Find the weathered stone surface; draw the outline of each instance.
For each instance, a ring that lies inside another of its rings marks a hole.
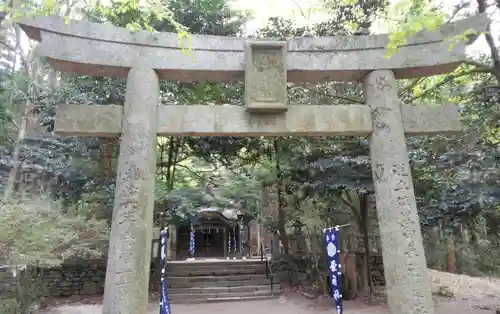
[[[437,134],[454,133],[462,129],[459,111],[459,107],[453,104],[435,105],[430,106],[426,105],[408,105],[406,104],[401,106],[404,130],[407,135]]]
[[[120,146],[117,180],[115,194],[115,203],[110,238],[103,307],[103,314],[129,314],[146,313],[148,300],[148,287],[150,272],[154,194],[154,181],[156,166],[156,117],[160,94],[158,78],[154,70],[146,68],[132,68],[128,76],[123,119],[122,136]]]
[[[286,111],[287,97],[287,90],[286,51],[286,42],[270,41],[251,41],[247,43],[245,52],[246,58],[245,63],[246,67],[245,72],[245,102],[248,112],[260,113],[273,112],[282,112]]]
[[[20,272],[21,281],[21,285],[25,285],[32,286],[35,280],[40,287],[46,288],[36,291],[45,296],[51,296],[55,297],[66,296],[101,295],[104,290],[104,284],[106,263],[105,260],[80,260],[76,263],[68,264],[64,264],[59,267],[40,271],[35,268],[29,268],[25,271]],[[6,293],[15,289],[17,279],[12,276],[12,272],[7,269],[0,269],[0,295]]]
[[[57,132],[63,135],[85,136],[108,137],[116,137],[121,134],[123,117],[123,107],[115,105],[95,105],[91,109],[89,105],[59,105],[57,109],[55,125]]]
[[[167,254],[167,260],[176,260],[177,256],[177,228],[175,225],[171,225],[167,228],[169,228],[169,237],[167,243],[168,243]]]
[[[41,41],[38,51],[40,56],[48,57],[52,65],[58,70],[98,76],[125,78],[130,68],[140,65],[156,69],[162,79],[186,81],[206,80],[213,81],[243,79],[245,66],[245,39],[230,37],[191,35],[190,45],[192,49],[189,54],[182,52],[175,33],[151,33],[146,31],[136,32],[114,26],[80,21],[71,21],[65,24],[65,18],[38,16],[24,19],[19,23],[30,38]],[[408,40],[398,53],[389,58],[384,57],[388,40],[388,35],[350,36],[342,36],[315,38],[311,37],[298,38],[288,41],[288,52],[287,56],[288,82],[313,82],[326,79],[339,81],[360,79],[368,72],[378,69],[388,69],[393,70],[397,78],[405,78],[434,75],[452,71],[465,59],[466,42],[457,43],[450,52],[450,42],[445,40],[471,29],[481,32],[485,30],[488,22],[486,15],[478,15],[468,19],[444,25],[435,32],[422,32]]]
[[[365,79],[365,96],[372,112],[373,130],[370,141],[371,161],[372,168],[384,266],[389,309],[391,314],[411,314],[415,313],[430,314],[434,312],[422,239],[407,151],[401,113],[394,74],[387,70],[371,72]]]
[[[281,115],[256,115],[247,113],[243,106],[212,106],[195,105],[191,106],[159,106],[157,115],[159,135],[214,136],[235,136],[286,135],[297,136],[308,135],[312,136],[323,135],[369,135],[372,130],[372,124],[369,107],[363,105],[329,106],[288,106],[287,112]],[[57,109],[57,121],[55,129],[56,133],[63,135],[79,135],[116,137],[120,135],[122,128],[123,107],[118,106],[86,105],[59,105]],[[402,110],[406,135],[456,133],[461,130],[457,106],[451,104],[440,106],[422,106],[402,105]]]
[[[87,281],[83,283],[80,292],[83,295],[96,295],[101,293],[101,287],[99,283],[91,281]]]

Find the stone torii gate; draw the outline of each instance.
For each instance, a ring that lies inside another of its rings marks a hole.
[[[434,313],[405,139],[405,135],[454,133],[460,131],[458,107],[448,104],[437,107],[400,104],[396,88],[396,79],[436,75],[454,70],[465,59],[465,47],[476,38],[454,44],[451,50],[448,39],[462,34],[467,30],[484,31],[488,22],[487,17],[478,15],[462,21],[444,25],[435,32],[423,32],[409,39],[404,47],[390,59],[384,57],[388,35],[299,38],[284,42],[270,40],[251,41],[240,38],[192,35],[190,54],[182,53],[175,33],[132,32],[123,28],[80,21],[65,23],[64,19],[56,17],[35,17],[23,20],[20,25],[30,38],[40,41],[37,54],[48,59],[56,70],[98,76],[127,78],[125,106],[74,105],[66,104],[58,106],[55,132],[62,135],[121,136],[116,192],[106,276],[103,314],[146,314],[153,215],[156,136],[161,135],[192,136],[199,135],[210,136],[319,135],[370,136],[372,166],[390,314]],[[159,106],[159,79],[186,81],[206,80],[213,81],[244,80],[246,106]],[[307,106],[287,105],[286,82],[317,82],[322,80],[349,81],[363,81],[366,105]]]

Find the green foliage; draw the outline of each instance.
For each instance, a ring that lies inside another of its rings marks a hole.
[[[445,20],[445,15],[428,0],[400,0],[394,4],[390,9],[390,14],[391,18],[396,18],[398,22],[394,26],[397,30],[390,33],[386,56],[390,57],[399,51],[399,47],[403,46],[406,42],[407,38],[414,35],[423,30],[435,31]]]
[[[32,197],[20,199],[13,199],[0,203],[0,262],[3,268],[7,267],[14,270],[15,289],[3,295],[0,299],[0,309],[2,313],[23,314],[31,313],[34,306],[44,294],[44,287],[36,277],[29,276],[32,267],[48,268],[61,265],[67,258],[90,258],[101,255],[106,246],[108,234],[108,226],[106,221],[92,219],[88,219],[73,209],[63,208],[60,202],[55,202],[47,197]]]
[[[106,221],[88,220],[74,212],[61,208],[60,204],[45,197],[39,198],[31,197],[29,198],[11,200],[0,204],[0,259],[4,264],[17,265],[57,266],[69,257],[98,255],[102,253],[103,243],[107,236],[108,228]]]
[[[27,314],[27,309],[24,308],[22,303],[19,301],[14,297],[6,297],[2,296],[0,299],[0,309],[1,313],[8,314]]]
[[[231,10],[225,0],[198,0],[194,1],[176,0],[165,1],[159,0],[144,6],[139,5],[139,1],[127,0],[125,1],[114,1],[110,3],[100,3],[94,7],[86,8],[86,15],[90,20],[100,22],[109,22],[115,25],[125,27],[133,31],[137,31],[143,29],[150,31],[159,31],[176,32],[178,37],[180,47],[187,50],[190,49],[190,33],[213,35],[233,35],[239,31],[247,19],[248,14]]]
[[[167,215],[173,217],[177,216],[183,219],[190,219],[196,212],[196,210],[204,206],[208,205],[204,198],[205,193],[203,187],[197,186],[199,187],[173,189],[165,196],[165,200],[167,205]]]
[[[389,43],[387,47],[386,57],[391,57],[395,53],[399,52],[400,47],[406,44],[407,38],[408,38],[417,34],[422,30],[435,31],[444,21],[444,16],[441,14],[437,14],[434,12],[430,12],[426,15],[419,16],[416,20],[400,25],[397,31],[389,34]],[[450,44],[451,49],[454,47]]]
[[[16,280],[14,289],[3,292],[0,298],[0,310],[2,314],[33,314],[44,299],[47,291],[43,283],[33,270],[18,268],[14,279]]]
[[[383,14],[388,9],[389,2],[385,0],[364,0],[360,1],[350,0],[345,0],[341,1],[325,1],[327,11],[331,17],[331,18],[314,26],[314,30],[317,35],[322,36],[341,34],[347,34],[364,33],[368,32],[374,19],[378,16]]]

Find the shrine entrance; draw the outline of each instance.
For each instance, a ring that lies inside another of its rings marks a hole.
[[[197,256],[204,258],[210,257],[211,258],[220,258],[224,257],[224,247],[225,243],[222,230],[225,230],[222,228],[210,228],[203,228],[195,229],[195,241],[198,252]]]
[[[195,243],[196,249],[195,254],[196,258],[221,258],[225,257],[224,248],[225,242],[223,232],[224,228],[200,227],[194,227],[195,237]],[[184,224],[178,228],[177,249],[176,247],[177,260],[189,259],[189,252],[190,230],[189,224]]]
[[[183,260],[189,258],[190,227],[190,223],[193,224],[195,243],[195,258],[233,258],[241,249],[239,245],[241,238],[240,226],[237,217],[233,217],[224,212],[219,211],[215,209],[212,210],[204,209],[190,222],[185,222],[179,225],[177,229],[177,241],[175,250],[176,260]]]

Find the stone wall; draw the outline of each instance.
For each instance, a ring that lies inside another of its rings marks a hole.
[[[45,288],[44,295],[55,297],[67,297],[77,295],[83,296],[88,295],[99,295],[103,294],[106,269],[106,260],[86,260],[67,263],[57,268],[37,270],[35,267],[22,272],[22,285],[33,284],[35,278]],[[372,256],[372,280],[375,286],[385,286],[382,256]],[[15,288],[15,282],[12,273],[9,269],[0,268],[0,295],[4,295],[6,292]],[[288,272],[281,274],[275,274],[277,281],[283,283],[288,283],[290,280]],[[303,282],[304,278],[296,278],[293,281]]]
[[[81,260],[66,263],[58,267],[50,269],[43,269],[31,268],[26,270],[21,273],[22,285],[26,286],[35,282],[45,289],[41,293],[47,296],[62,297],[77,295],[99,295],[103,293],[106,269],[106,260]],[[15,280],[10,269],[0,269],[0,293],[4,293],[10,291],[15,288]]]

